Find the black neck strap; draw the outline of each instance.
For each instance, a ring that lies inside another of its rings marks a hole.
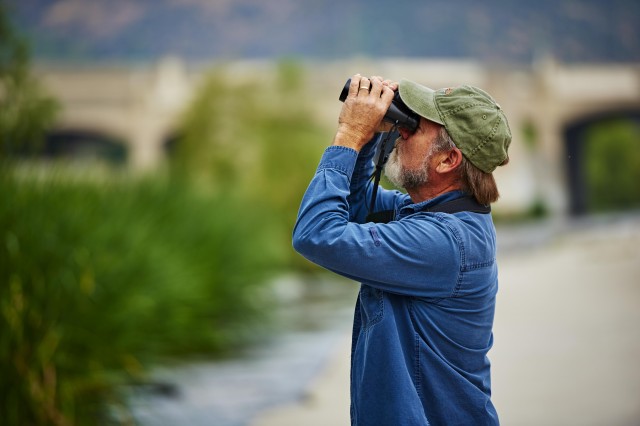
[[[491,212],[491,208],[490,205],[481,205],[476,199],[470,195],[466,195],[462,197],[430,207],[425,207],[420,211],[429,212],[438,212],[451,214],[466,211],[483,214],[487,214]],[[395,216],[395,210],[385,210],[372,213],[367,216],[367,222],[384,223],[391,222]]]

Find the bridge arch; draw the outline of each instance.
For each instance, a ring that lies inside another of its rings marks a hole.
[[[610,186],[611,192],[624,191],[629,186],[628,181],[638,175],[640,183],[639,163],[634,167],[635,163],[640,162],[640,105],[614,107],[593,111],[580,116],[575,116],[565,124],[562,131],[565,151],[565,168],[570,215],[580,215],[588,213],[599,208],[607,208],[607,201],[598,200],[598,184]],[[629,193],[623,199],[609,202],[609,209],[624,207],[631,204],[640,203],[640,191]],[[632,130],[621,136],[619,128],[625,125]],[[594,132],[599,128],[599,141]],[[603,132],[612,134],[602,138]],[[594,168],[601,171],[594,176]],[[610,149],[603,144],[610,144]],[[602,152],[606,155],[597,155]]]
[[[89,127],[64,126],[53,129],[46,134],[42,155],[46,158],[54,159],[102,161],[114,165],[126,165],[129,155],[129,148],[126,139],[119,134]]]

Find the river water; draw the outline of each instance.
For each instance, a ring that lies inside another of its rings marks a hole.
[[[151,374],[154,386],[136,387],[128,390],[128,413],[115,413],[122,423],[131,423],[147,426],[173,425],[208,426],[245,426],[261,412],[271,407],[303,398],[305,390],[319,372],[350,330],[354,303],[357,293],[357,284],[329,277],[317,279],[304,279],[293,277],[281,277],[272,285],[279,301],[274,320],[279,331],[234,359],[194,363],[158,369]]]

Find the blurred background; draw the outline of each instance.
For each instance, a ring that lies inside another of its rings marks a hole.
[[[144,425],[335,425],[348,423],[348,338],[357,285],[327,274],[292,252],[290,237],[300,200],[324,148],[330,144],[341,105],[337,98],[346,79],[354,73],[410,79],[434,88],[470,83],[489,91],[506,111],[513,134],[509,165],[495,172],[502,198],[493,208],[499,239],[500,284],[493,359],[494,397],[503,425],[640,425],[640,67],[640,2],[633,0],[476,1],[458,0],[339,1],[249,0],[0,0],[0,424],[11,425],[137,424]]]

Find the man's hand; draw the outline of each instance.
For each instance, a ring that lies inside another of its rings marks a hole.
[[[388,80],[383,80],[380,76],[375,76],[370,79],[356,74],[351,79],[348,95],[343,105],[339,118],[338,128],[332,145],[350,147],[359,152],[364,145],[373,137],[375,132],[385,130],[382,124],[382,120],[392,101],[397,84]]]
[[[373,76],[372,78],[377,78],[381,80],[383,85],[388,87],[394,91],[394,92],[397,91],[398,87],[398,83],[391,80],[385,80],[380,76]],[[391,130],[393,126],[393,124],[387,121],[382,120],[380,124],[376,130],[376,132],[386,132]]]

